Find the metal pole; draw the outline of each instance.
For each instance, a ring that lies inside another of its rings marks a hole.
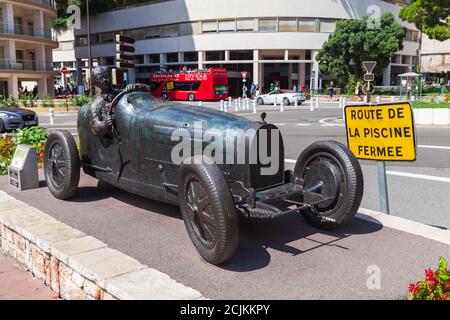
[[[383,161],[378,161],[377,164],[378,183],[379,189],[380,208],[382,212],[386,214],[390,214],[389,202],[388,193],[387,177],[386,170],[386,163]]]
[[[86,0],[87,14],[87,18],[86,16],[87,22],[87,28],[88,48],[88,58],[89,78],[89,89],[90,97],[94,96],[93,95],[92,76],[92,50],[91,41],[90,22],[90,15],[89,0]]]

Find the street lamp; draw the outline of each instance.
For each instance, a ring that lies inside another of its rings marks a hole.
[[[88,51],[88,58],[89,78],[89,83],[88,81],[89,89],[89,94],[91,98],[93,96],[92,79],[92,52],[91,41],[90,22],[90,15],[89,0],[86,0],[86,5],[87,15],[86,20],[87,18],[87,31]]]

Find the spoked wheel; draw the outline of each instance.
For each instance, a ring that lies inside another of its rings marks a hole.
[[[325,229],[333,229],[344,225],[355,216],[361,203],[364,189],[363,177],[360,165],[358,161],[351,151],[344,145],[340,143],[332,141],[322,141],[313,144],[304,151],[297,162],[295,170],[295,175],[303,179],[305,183],[305,189],[312,193],[321,194],[323,201],[302,212],[307,221],[317,227]],[[318,200],[311,194],[305,193],[304,203],[313,203]]]
[[[50,134],[46,144],[45,153],[44,168],[47,185],[50,191],[56,198],[64,200],[72,198],[76,194],[80,176],[80,160],[76,144],[71,134],[67,131],[57,131]]]
[[[223,263],[230,259],[234,254],[237,248],[238,242],[238,219],[233,199],[229,188],[218,166],[214,164],[208,164],[197,162],[192,162],[188,160],[180,169],[179,184],[179,201],[184,221],[189,235],[194,245],[202,258],[212,264],[218,265]]]

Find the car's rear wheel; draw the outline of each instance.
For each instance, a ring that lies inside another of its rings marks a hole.
[[[80,177],[80,159],[75,141],[72,135],[67,131],[56,131],[51,133],[47,141],[45,151],[45,158],[44,168],[47,185],[51,193],[58,199],[65,200],[72,198],[76,195]]]
[[[263,98],[259,97],[258,99],[257,97],[257,105],[264,105],[264,102]]]
[[[282,101],[284,106],[289,106],[290,105],[290,101],[289,98],[286,97],[282,99],[284,100]]]
[[[161,97],[163,100],[167,100],[168,98],[167,94],[165,93],[164,92],[161,96]]]
[[[333,141],[321,141],[315,143],[310,146],[300,155],[295,168],[295,175],[304,180],[306,190],[320,194],[326,201],[320,203],[302,212],[306,220],[315,226],[324,229],[334,229],[344,225],[350,221],[356,214],[360,206],[362,200],[364,188],[364,184],[362,172],[359,162],[351,151],[343,144]],[[315,201],[313,196],[306,194],[304,201],[307,204]]]
[[[232,196],[228,185],[225,180],[222,172],[216,164],[207,164],[197,158],[191,158],[184,163],[180,169],[179,182],[179,202],[183,218],[189,235],[194,245],[202,258],[212,264],[217,265],[224,263],[232,257],[236,251],[239,239],[238,217]]]
[[[188,96],[188,100],[191,101],[195,101],[195,95],[192,93],[191,92]]]
[[[2,120],[0,118],[0,133],[4,133],[6,131],[5,126]]]

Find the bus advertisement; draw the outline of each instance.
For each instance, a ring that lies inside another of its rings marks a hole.
[[[216,101],[228,99],[228,74],[226,69],[220,68],[211,68],[206,70],[170,72],[161,72],[152,74],[150,78],[150,84],[153,96],[166,100],[179,101]]]

